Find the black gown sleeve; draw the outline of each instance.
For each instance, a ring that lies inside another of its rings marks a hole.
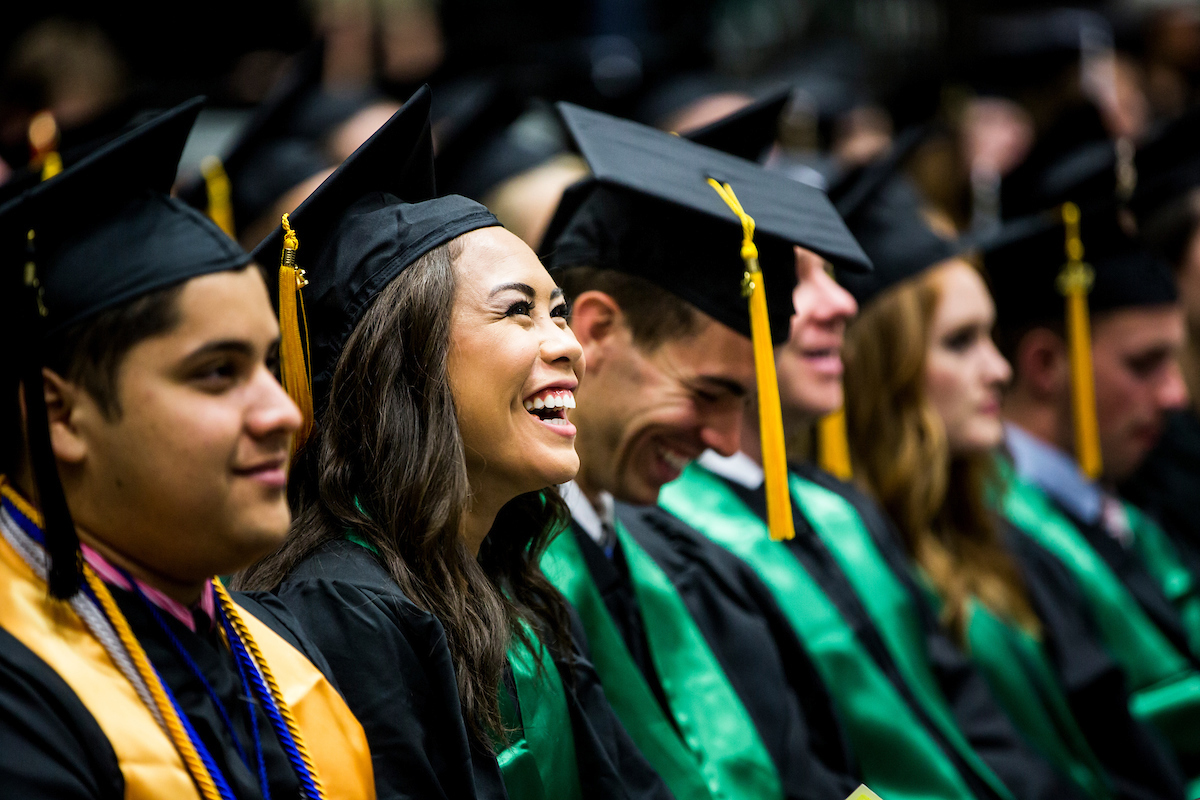
[[[557,662],[566,695],[572,726],[580,783],[585,800],[672,800],[673,796],[666,784],[641,753],[612,708],[603,690],[599,677],[587,656],[583,626],[573,608],[569,608],[574,648],[570,661]]]
[[[28,800],[119,800],[125,796],[124,781],[114,752],[98,723],[75,693],[55,671],[8,632],[0,628],[0,795]]]
[[[498,800],[506,797],[495,756],[471,741],[463,721],[452,660],[441,623],[432,615],[416,607],[403,594],[369,552],[353,543],[332,541],[304,562],[277,590],[278,597],[301,624],[306,635],[323,654],[349,706],[363,726],[371,751],[379,800]]]
[[[986,680],[943,630],[929,601],[916,584],[900,534],[874,502],[859,490],[807,464],[797,470],[806,478],[838,494],[852,504],[893,572],[905,585],[916,609],[925,634],[926,650],[934,677],[961,731],[972,748],[1019,800],[1053,800],[1079,797],[1079,792],[1024,741],[991,692]]]
[[[825,686],[804,647],[771,594],[749,565],[731,552],[707,539],[667,512],[655,507],[640,508],[618,505],[618,512],[633,535],[669,576],[754,723],[779,773],[785,797],[800,800],[843,800],[861,783],[847,739]]]
[[[1077,584],[1063,564],[1024,533],[1003,521],[1005,540],[1018,563],[1032,601],[1043,626],[1043,640],[1050,660],[1055,668],[1076,721],[1095,754],[1113,780],[1116,797],[1128,800],[1178,799],[1184,796],[1184,778],[1166,743],[1146,723],[1132,718],[1124,675],[1102,645]]]

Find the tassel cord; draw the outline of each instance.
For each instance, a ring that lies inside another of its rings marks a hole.
[[[758,252],[753,240],[755,225],[753,218],[745,212],[731,186],[709,178],[708,182],[740,221],[743,229],[741,256],[745,265],[742,288],[748,300],[757,383],[760,431],[767,500],[768,526],[772,540],[789,540],[795,536],[788,482],[788,471],[780,402],[763,275],[758,260]]]

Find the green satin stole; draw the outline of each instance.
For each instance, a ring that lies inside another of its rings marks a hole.
[[[507,793],[514,800],[581,800],[582,794],[578,773],[571,720],[561,677],[547,648],[539,642],[530,626],[523,622],[524,631],[534,645],[536,655],[515,638],[509,650],[508,659],[513,674],[519,708],[519,716],[506,691],[501,690],[501,709],[506,727],[517,732],[497,757]]]
[[[1178,611],[1187,635],[1190,649],[1193,654],[1200,654],[1200,596],[1195,578],[1184,565],[1177,550],[1165,532],[1151,519],[1130,503],[1121,502],[1133,534],[1133,546],[1142,563],[1157,582],[1164,594]]]
[[[614,526],[627,562],[637,603],[641,610],[651,657],[673,718],[669,721],[625,644],[598,591],[572,530],[557,536],[542,560],[543,571],[576,608],[587,632],[594,664],[607,696],[634,741],[677,798],[684,800],[719,798],[779,798],[783,794],[777,771],[752,721],[670,579],[617,519]]]
[[[1075,526],[1039,488],[1021,479],[1008,467],[1001,470],[1005,485],[1000,505],[1007,519],[1056,556],[1073,574],[1089,604],[1105,645],[1126,673],[1131,692],[1131,711],[1156,725],[1178,749],[1189,752],[1200,752],[1200,674],[1162,633],[1121,581]]]
[[[505,689],[500,687],[500,703],[503,720],[510,733],[509,741],[497,757],[507,792],[512,800],[582,800],[576,761],[572,726],[561,677],[547,648],[542,645],[529,625],[522,620],[523,630],[537,651],[536,656],[515,637],[508,653],[508,661],[513,673],[520,713],[514,707]],[[344,535],[347,540],[376,554],[378,550],[358,534],[349,531]]]
[[[1097,800],[1109,800],[1112,796],[1110,780],[1079,727],[1053,668],[1040,641],[1017,625],[996,615],[975,598],[969,598],[967,610],[966,647],[973,661],[984,675],[995,696],[1026,740],[1088,796]],[[940,605],[941,601],[931,590],[930,596],[935,605]]]
[[[659,504],[747,561],[762,577],[813,658],[839,709],[867,783],[888,800],[927,798],[970,798],[974,795],[952,760],[926,729],[924,723],[863,646],[830,599],[784,543],[771,541],[765,523],[719,478],[693,463],[660,493]],[[958,728],[928,664],[922,632],[908,593],[882,558],[852,505],[836,494],[793,475],[789,477],[792,494],[853,585],[914,697],[940,734],[979,777],[1006,800],[1012,800],[1011,792],[976,754]]]

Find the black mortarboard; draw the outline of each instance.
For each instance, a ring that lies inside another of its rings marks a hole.
[[[578,265],[614,269],[650,279],[742,334],[750,336],[750,319],[741,290],[743,263],[739,256],[743,230],[736,216],[707,181],[710,177],[730,186],[756,225],[755,241],[767,288],[774,341],[786,341],[791,310],[791,293],[796,281],[792,245],[802,246],[847,269],[868,269],[870,263],[823,192],[739,158],[633,122],[563,103],[558,107],[594,176],[568,189],[546,235],[544,249],[551,270]]]
[[[1064,295],[1059,291],[1058,278],[1065,263],[1065,230],[1059,209],[1009,223],[981,246],[996,303],[999,325],[1013,331],[1027,325],[1053,322],[1064,318]],[[1088,298],[1088,307],[1094,313],[1131,307],[1159,305],[1176,301],[1177,292],[1169,263],[1154,254],[1138,239],[1127,234],[1119,223],[1116,209],[1110,208],[1082,214],[1079,226],[1084,252],[1083,261],[1092,267],[1095,276]]]
[[[379,292],[422,255],[468,231],[500,224],[482,205],[457,195],[434,199],[433,160],[429,121],[430,91],[424,86],[386,123],[361,146],[288,217],[301,246],[299,259],[308,282],[303,294],[308,333],[313,413],[318,415],[326,402],[334,370],[348,337]],[[255,248],[254,254],[263,264],[279,258],[286,241],[282,226]],[[285,344],[291,334],[283,332]]]
[[[516,124],[529,110],[525,99],[495,80],[466,82],[450,87],[444,102],[440,91],[433,110],[437,141],[435,162],[439,185],[443,192],[459,194],[482,201],[489,191],[508,178],[536,166],[565,149],[562,133],[552,112],[545,111],[527,120],[523,127]]]
[[[787,484],[786,455],[772,345],[787,340],[796,276],[793,245],[800,245],[847,269],[869,269],[871,265],[824,193],[738,157],[638,124],[561,102],[557,107],[594,175],[567,191],[547,234],[552,269],[580,266],[614,269],[650,280],[753,341],[769,528],[772,538],[785,539],[795,535]]]
[[[910,128],[898,136],[888,154],[843,176],[830,190],[829,196],[859,243],[870,258],[874,268],[869,274],[838,273],[839,282],[852,293],[861,306],[879,293],[955,255],[961,249],[955,243],[934,233],[921,213],[922,202],[918,190],[900,169],[906,158],[924,138],[926,128]]]
[[[235,231],[242,231],[261,217],[279,197],[304,180],[330,165],[314,138],[298,132],[297,120],[305,106],[320,89],[324,49],[323,42],[317,41],[298,56],[294,64],[260,103],[219,162],[229,182],[229,198]],[[216,218],[221,212],[211,206],[210,175],[195,180],[180,189],[179,196],[195,207],[207,210]]]
[[[0,236],[9,252],[17,240],[27,240],[27,258],[10,260],[3,314],[21,319],[27,343],[19,350],[20,376],[27,387],[40,387],[44,339],[106,310],[202,275],[245,267],[251,258],[202,214],[168,195],[183,147],[203,101],[197,97],[118,138],[0,208]],[[44,402],[40,390],[26,392],[29,449],[52,562],[49,585],[56,596],[69,597],[79,584],[78,544],[51,450]]]
[[[757,161],[776,140],[779,128],[779,118],[791,95],[791,89],[782,89],[774,92],[725,117],[696,130],[683,134],[690,141],[752,161]]]

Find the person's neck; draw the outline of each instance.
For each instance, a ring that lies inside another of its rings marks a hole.
[[[127,556],[103,541],[81,526],[75,525],[80,542],[93,550],[111,565],[124,571],[138,581],[189,607],[199,602],[205,586],[211,576],[207,576],[193,580],[182,580],[166,575],[150,566]]]
[[[512,493],[499,492],[485,488],[473,486],[469,504],[466,512],[463,533],[464,543],[470,553],[477,557],[483,542],[491,530],[500,511],[513,497]]]
[[[198,602],[210,575],[193,581],[181,581],[166,575],[145,564],[126,556],[106,543],[87,528],[76,523],[76,534],[81,543],[85,544],[114,566],[124,570],[139,581],[160,591],[169,597],[189,607]],[[19,468],[12,477],[13,483],[17,490],[32,507],[37,508],[32,499],[35,495],[31,470]]]
[[[1005,399],[1002,414],[1005,421],[1019,427],[1032,436],[1065,452],[1071,452],[1071,444],[1068,437],[1064,440],[1064,424],[1059,412],[1052,404],[1036,402],[1022,394],[1014,393]],[[1065,432],[1069,437],[1069,429]]]

